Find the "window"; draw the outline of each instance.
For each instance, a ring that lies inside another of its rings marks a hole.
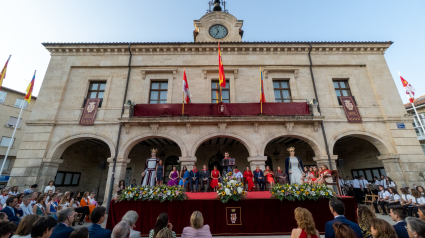
[[[24,109],[26,109],[28,105],[28,101],[26,101],[23,99],[21,99],[17,98],[14,106],[15,107],[21,108],[22,102],[23,101],[24,101],[23,108]]]
[[[2,137],[0,142],[0,146],[3,146],[8,147],[10,143],[11,137]],[[12,145],[13,147],[14,141],[13,139]]]
[[[6,99],[7,92],[1,91],[0,92],[0,103],[4,103],[5,101],[5,97]]]
[[[357,169],[351,170],[353,180],[355,176],[361,177],[359,176],[364,176],[366,180],[370,181],[368,182],[373,182],[373,178],[374,176],[378,177],[379,180],[381,175],[382,175],[386,176],[385,169],[382,167],[378,167],[380,168],[375,168]]]
[[[421,144],[422,149],[424,154],[425,154],[425,144]]]
[[[276,80],[278,81],[273,81],[273,85],[275,98],[275,102],[290,102],[291,95],[290,91],[289,80]]]
[[[10,165],[11,159],[7,159],[5,165],[4,166],[4,170],[8,170],[8,169]],[[5,158],[1,158],[0,161],[0,168],[2,166],[4,159]]]
[[[150,94],[150,98],[149,103],[152,104],[163,104],[167,103],[167,98],[168,82],[166,81],[154,81],[151,83]]]
[[[348,80],[335,80],[333,82],[337,97],[344,96],[351,96],[351,92],[349,87]]]
[[[424,136],[425,134],[423,130],[419,120],[417,116],[416,118],[416,114],[413,118],[413,127],[418,137],[420,136]],[[423,125],[425,126],[425,118],[424,114],[419,114],[419,116]]]
[[[16,117],[12,117],[12,115],[9,119],[8,123],[7,124],[8,127],[15,127],[16,123],[18,118]],[[22,122],[22,118],[21,117],[18,124],[18,128],[20,128]]]
[[[106,81],[100,81],[96,82],[91,82],[90,85],[87,98],[91,99],[92,98],[98,98],[103,99],[106,85]]]
[[[79,172],[72,172],[58,171],[55,180],[55,186],[78,186],[81,175],[81,173]]]
[[[220,101],[220,88],[219,81],[217,80],[213,80],[211,86],[212,93],[211,91],[212,99],[212,103],[219,103]],[[224,88],[222,88],[222,102],[226,103],[230,103],[230,85],[228,80],[226,80],[226,87]]]

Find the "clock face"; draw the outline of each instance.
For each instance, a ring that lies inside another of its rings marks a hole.
[[[228,32],[227,28],[225,26],[221,25],[215,25],[210,28],[209,33],[212,37],[217,39],[221,39],[227,36]]]

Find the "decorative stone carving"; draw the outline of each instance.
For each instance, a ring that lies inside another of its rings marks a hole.
[[[203,78],[206,79],[207,79],[207,76],[209,73],[214,74],[218,74],[218,69],[216,67],[212,68],[208,67],[209,68],[203,68],[202,70],[203,74]],[[229,73],[234,74],[234,79],[237,79],[238,77],[238,73],[239,69],[237,68],[230,68],[225,66],[224,69],[225,73]]]
[[[186,126],[186,134],[191,134],[191,128],[192,128],[190,123],[187,123]]]
[[[273,72],[282,73],[287,72],[292,73],[294,74],[294,78],[297,79],[298,75],[299,69],[294,68],[276,67],[265,67],[264,70],[264,75],[265,79],[268,79],[268,76],[269,72]]]
[[[124,124],[125,128],[125,133],[128,134],[130,133],[131,125],[129,123],[125,123],[127,124]]]
[[[286,122],[285,124],[287,131],[288,132],[292,132],[293,130],[294,122]]]
[[[258,133],[258,123],[254,123],[254,132],[257,133]]]
[[[227,124],[225,123],[219,123],[218,125],[220,133],[225,133],[226,128]]]
[[[145,68],[141,70],[142,75],[142,79],[145,80],[146,78],[146,74],[151,73],[168,74],[173,74],[173,79],[176,79],[177,75],[178,68]]]
[[[151,132],[153,134],[157,134],[158,130],[159,124],[150,124]]]
[[[320,122],[314,122],[314,132],[317,132],[318,131],[319,123]]]

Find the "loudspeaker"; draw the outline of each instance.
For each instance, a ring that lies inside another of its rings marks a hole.
[[[99,164],[99,168],[100,170],[104,170],[106,167],[106,161],[101,161]]]

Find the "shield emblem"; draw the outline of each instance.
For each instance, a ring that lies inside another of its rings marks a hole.
[[[97,103],[94,102],[90,102],[87,108],[87,112],[89,113],[93,112],[95,108],[95,104]]]
[[[233,224],[236,223],[237,218],[237,214],[236,213],[232,213],[231,216],[231,221]]]
[[[344,102],[346,106],[349,110],[353,110],[354,108],[354,107],[350,100],[344,100]]]

